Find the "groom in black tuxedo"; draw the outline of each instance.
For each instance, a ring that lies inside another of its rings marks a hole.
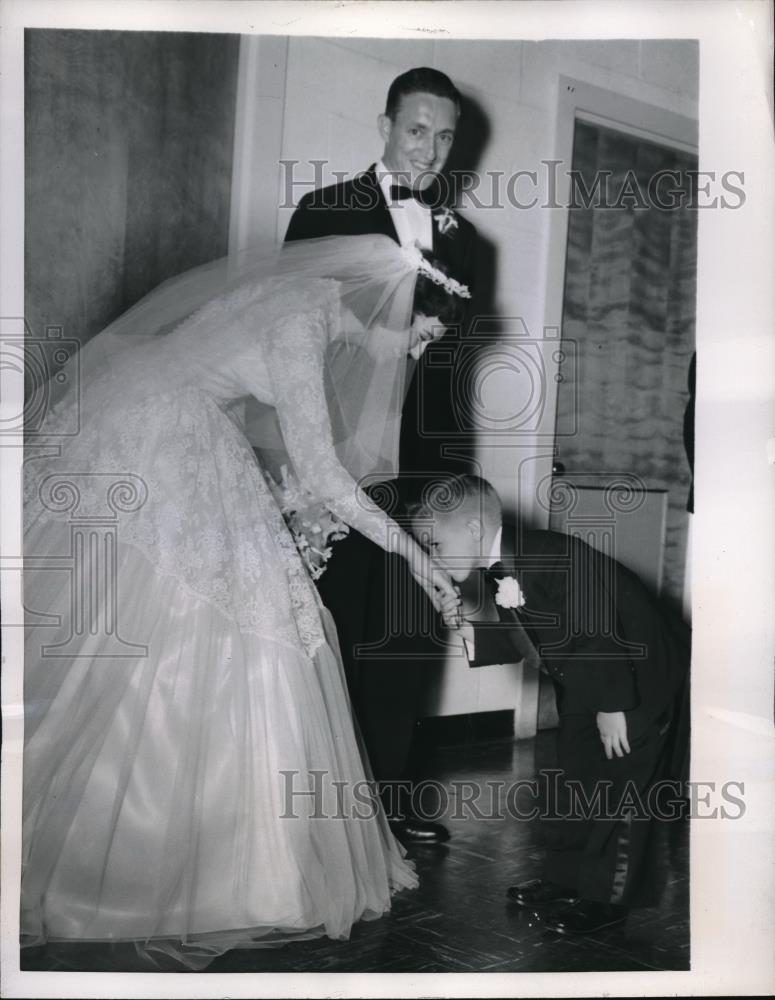
[[[459,584],[471,578],[480,585],[476,611],[458,623],[471,667],[521,661],[548,674],[555,685],[560,723],[557,746],[558,781],[552,783],[542,822],[547,851],[542,878],[508,889],[508,897],[518,905],[535,909],[548,929],[567,934],[591,933],[625,920],[628,906],[641,898],[650,830],[649,813],[638,806],[652,803],[649,793],[666,771],[668,752],[680,761],[682,754],[670,745],[671,723],[689,666],[689,628],[658,601],[632,572],[575,537],[555,532],[529,530],[502,519],[500,501],[491,484],[472,475],[440,477],[411,512],[415,532]],[[597,811],[581,813],[579,789],[585,803],[594,803],[597,792],[604,796]],[[627,794],[637,810],[633,817],[620,807]]]
[[[338,235],[384,234],[402,245],[417,242],[447,266],[450,275],[463,284],[473,288],[475,274],[477,238],[473,225],[446,205],[452,188],[442,172],[452,146],[460,112],[460,95],[448,77],[435,69],[419,68],[408,71],[394,80],[388,91],[385,112],[378,117],[378,130],[385,144],[381,160],[350,180],[310,192],[301,199],[291,219],[285,239],[291,241]],[[420,362],[423,374],[417,373],[408,393],[402,426],[400,466],[402,473],[438,471],[444,468],[436,435],[431,440],[423,436],[422,426],[431,413],[449,406],[449,372]]]
[[[396,78],[389,89],[384,113],[378,116],[378,129],[385,146],[381,160],[351,180],[307,193],[295,209],[285,239],[289,241],[341,235],[384,234],[402,245],[418,243],[445,264],[451,276],[470,287],[473,282],[477,237],[473,226],[445,204],[448,186],[441,173],[452,146],[460,112],[460,95],[447,76],[431,68],[415,68]],[[413,778],[409,762],[412,738],[416,728],[424,670],[443,656],[443,647],[435,638],[407,626],[398,609],[408,603],[428,622],[436,622],[425,593],[413,582],[402,559],[390,556],[354,531],[335,545],[332,557],[318,584],[322,598],[336,621],[350,692],[376,779],[385,785]],[[424,414],[449,411],[449,373],[418,366],[404,406],[400,450],[401,476],[443,470],[436,437],[430,440],[421,433]],[[418,819],[412,808],[410,795],[398,798],[384,797],[394,832],[406,842],[436,844],[449,838],[443,826]],[[387,511],[397,517],[401,511],[400,488]],[[373,499],[384,504],[385,491],[375,491]],[[357,647],[371,645],[370,652]]]

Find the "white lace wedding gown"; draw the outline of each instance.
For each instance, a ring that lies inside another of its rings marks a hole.
[[[279,284],[273,295],[258,287],[211,302],[166,337],[131,338],[80,394],[53,410],[45,431],[59,456],[29,450],[25,483],[25,603],[28,614],[26,657],[22,918],[22,941],[133,941],[144,953],[165,952],[198,969],[226,949],[323,934],[344,939],[355,921],[386,913],[394,890],[415,885],[416,878],[381,814],[364,805],[366,768],[356,738],[332,620],[321,604],[241,425],[241,402],[248,394],[275,407],[287,456],[303,484],[345,521],[379,543],[385,539],[386,517],[356,492],[332,445],[321,366],[326,337],[338,307],[334,282],[319,280],[300,289]],[[56,436],[72,426],[75,406],[82,424],[76,436]]]

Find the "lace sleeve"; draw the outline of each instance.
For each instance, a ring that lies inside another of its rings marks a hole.
[[[324,384],[324,357],[328,323],[333,319],[324,307],[316,310],[292,316],[265,342],[265,354],[279,423],[288,456],[301,485],[343,521],[386,550],[396,550],[396,536],[404,534],[399,526],[372,501],[342,465],[336,453]]]

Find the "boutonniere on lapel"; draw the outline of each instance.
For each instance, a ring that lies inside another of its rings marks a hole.
[[[525,597],[518,582],[514,577],[506,576],[507,577],[497,579],[497,592],[495,596],[495,600],[496,604],[503,608],[514,609],[520,608],[524,606],[526,602]]]
[[[433,213],[433,217],[436,224],[441,235],[451,235],[458,227],[458,221],[453,212],[448,207],[444,207]]]

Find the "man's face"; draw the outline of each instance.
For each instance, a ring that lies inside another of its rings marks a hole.
[[[415,521],[414,533],[420,543],[429,551],[455,582],[461,583],[470,575],[473,570],[482,564],[481,539],[481,524],[463,514],[450,514],[441,516],[435,515],[432,519],[424,518]]]
[[[403,183],[425,189],[433,180],[433,175],[441,171],[447,159],[453,142],[457,121],[457,108],[451,99],[424,93],[412,93],[402,98],[394,121],[382,114],[379,119],[379,131],[385,143],[383,162],[390,171],[401,173]]]

